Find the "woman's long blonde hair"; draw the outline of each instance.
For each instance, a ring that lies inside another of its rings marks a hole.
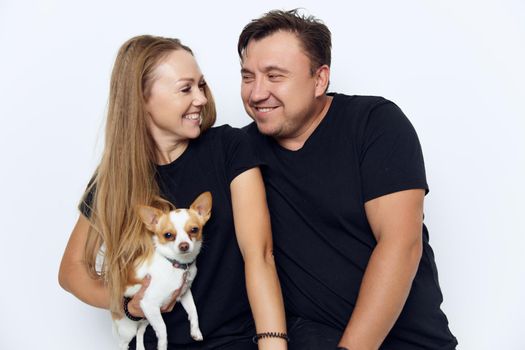
[[[161,198],[155,175],[156,146],[148,130],[146,122],[145,102],[148,100],[155,77],[153,73],[158,64],[173,50],[185,50],[192,54],[191,50],[177,39],[145,35],[134,37],[123,44],[119,51],[112,71],[103,156],[95,174],[83,197],[84,205],[88,205],[91,214],[89,218],[91,225],[85,248],[86,262],[91,276],[103,279],[110,291],[110,311],[117,315],[122,315],[123,286],[131,275],[133,269],[138,262],[138,257],[148,254],[153,248],[150,235],[145,233],[145,228],[133,209],[139,204],[155,206],[165,210],[170,208],[170,204]],[[214,124],[216,114],[214,101],[209,88],[205,85],[205,94],[208,101],[202,111],[201,133],[205,131]],[[104,244],[104,257],[101,269],[97,270],[97,256]],[[93,201],[85,200],[90,197]]]

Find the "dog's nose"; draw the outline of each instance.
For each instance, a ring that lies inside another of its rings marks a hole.
[[[189,248],[189,244],[185,242],[183,242],[179,244],[179,249],[184,252],[186,252]]]

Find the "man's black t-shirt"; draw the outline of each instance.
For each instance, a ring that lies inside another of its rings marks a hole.
[[[249,169],[259,165],[245,132],[226,126],[211,128],[195,140],[191,140],[189,146],[181,156],[169,165],[157,166],[157,179],[163,197],[179,208],[188,208],[197,196],[203,192],[208,191],[212,193],[213,201],[211,217],[204,227],[202,249],[197,259],[198,272],[191,288],[198,312],[200,328],[205,341],[198,343],[204,348],[210,341],[214,344],[224,344],[244,338],[250,341],[246,348],[255,347],[250,340],[255,331],[246,291],[243,260],[237,241],[234,227],[230,187],[230,183],[236,176]],[[163,314],[168,333],[169,348],[176,348],[181,345],[195,343],[190,336],[188,316],[179,302],[172,312]],[[150,326],[145,335],[145,344],[156,344],[156,338]],[[90,213],[84,204],[79,208],[87,217]]]
[[[366,217],[364,203],[379,196],[408,189],[423,189],[428,191],[421,148],[415,130],[396,104],[379,97],[351,96],[335,94],[327,115],[301,148],[294,152],[282,147],[272,138],[260,134],[254,122],[246,128],[263,163],[261,167],[266,187],[271,218],[276,260],[288,315],[302,317],[344,330],[355,305],[363,275],[376,242]],[[407,301],[399,318],[383,344],[382,349],[453,349],[457,343],[450,331],[446,317],[440,309],[442,299],[433,252],[428,243],[428,232],[424,225],[422,233],[424,245],[422,258]]]

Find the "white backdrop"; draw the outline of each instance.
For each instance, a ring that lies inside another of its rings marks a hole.
[[[0,154],[0,201],[1,229],[0,260],[3,271],[0,300],[0,349],[116,349],[107,312],[83,304],[57,286],[57,273],[61,255],[77,216],[76,205],[99,157],[110,72],[119,45],[132,36],[145,33],[178,37],[193,49],[217,100],[219,115],[217,124],[246,125],[248,121],[239,97],[240,74],[236,48],[237,35],[248,21],[273,8],[303,7],[326,22],[333,34],[333,58],[331,90],[353,94],[380,94],[396,102],[406,113],[418,131],[423,148],[431,191],[426,200],[426,220],[437,261],[444,298],[443,307],[462,349],[525,349],[522,333],[525,322],[525,242],[522,218],[525,213],[525,123],[525,4],[522,0],[354,1],[337,2],[284,0],[259,2],[195,1],[70,1],[52,0],[30,1],[0,0],[0,97],[1,101]]]

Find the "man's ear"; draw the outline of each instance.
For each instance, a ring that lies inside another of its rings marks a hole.
[[[330,78],[330,67],[326,64],[321,66],[316,70],[315,75],[316,80],[315,93],[315,97],[319,97],[325,94],[326,91],[328,87]]]
[[[145,206],[139,205],[141,206],[137,206],[136,210],[143,223],[144,223],[147,229],[153,232],[155,232],[158,226],[159,221],[161,216],[164,215],[162,211],[156,208]]]

